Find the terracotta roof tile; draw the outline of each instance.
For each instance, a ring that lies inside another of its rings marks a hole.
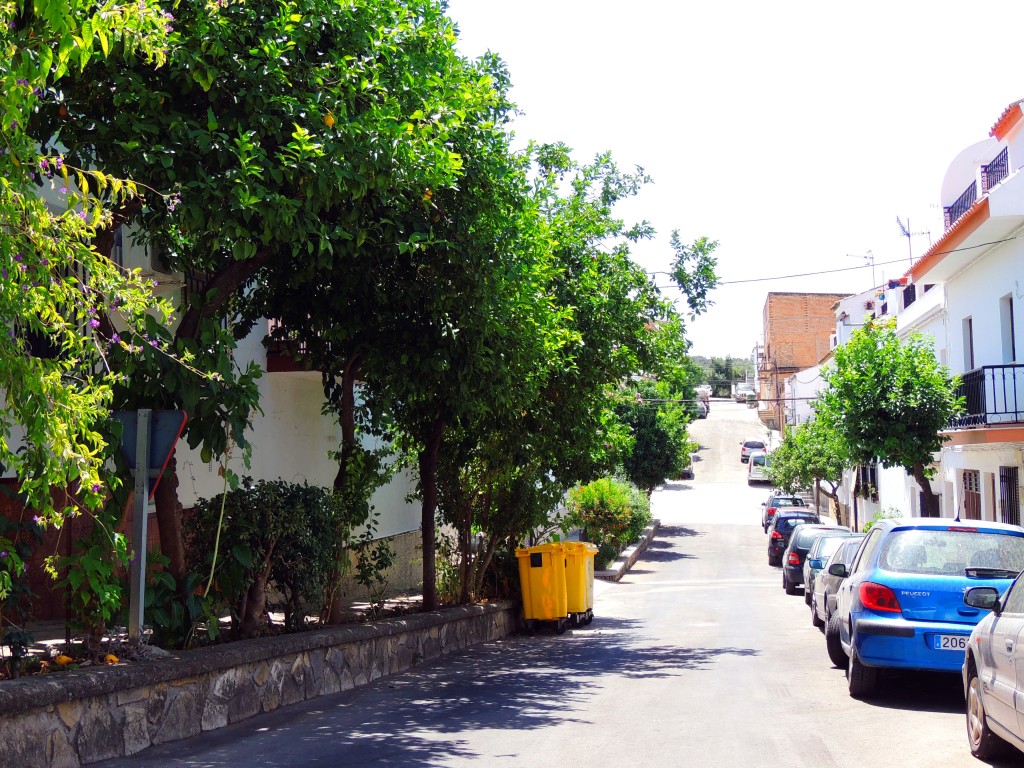
[[[1007,107],[990,130],[990,136],[1001,138],[1005,133],[1021,116],[1021,106],[1024,101],[1024,99],[1013,102]]]

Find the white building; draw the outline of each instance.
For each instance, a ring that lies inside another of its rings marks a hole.
[[[947,228],[940,239],[908,270],[909,286],[898,291],[898,330],[902,335],[916,330],[934,338],[938,359],[963,378],[960,391],[966,399],[966,411],[943,432],[949,438],[939,456],[933,488],[942,494],[942,516],[1021,523],[1021,486],[1024,443],[1024,171],[1024,111],[1019,101],[1006,108],[990,131],[990,137],[965,149],[951,163],[941,188]],[[919,501],[913,492],[910,499],[913,513],[920,513]],[[908,480],[908,489],[917,491],[915,482]]]

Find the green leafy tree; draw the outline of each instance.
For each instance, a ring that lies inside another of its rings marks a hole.
[[[850,340],[834,351],[834,364],[822,374],[827,386],[819,400],[818,411],[836,428],[847,447],[852,465],[878,462],[887,467],[900,466],[914,478],[921,490],[925,516],[939,516],[939,496],[932,490],[929,480],[935,474],[934,457],[946,439],[941,433],[962,406],[956,395],[957,380],[936,359],[931,343],[918,334],[902,339],[897,336],[893,323],[872,321],[852,334]]]
[[[101,164],[145,181],[149,188],[175,192],[174,206],[161,206],[150,196],[117,206],[97,242],[110,245],[114,230],[128,222],[139,227],[142,240],[160,247],[168,267],[186,273],[190,287],[171,341],[175,351],[220,374],[211,386],[200,387],[187,376],[169,377],[159,364],[132,370],[135,399],[157,398],[193,408],[185,439],[209,458],[223,454],[233,444],[246,448],[245,426],[255,407],[255,371],[235,371],[230,364],[234,336],[249,332],[259,315],[252,307],[269,303],[259,288],[269,286],[314,309],[325,276],[362,274],[355,254],[377,247],[416,243],[394,225],[393,210],[416,204],[426,193],[452,184],[463,159],[450,148],[451,129],[491,86],[470,75],[454,48],[455,32],[439,1],[357,0],[341,4],[319,0],[257,0],[245,3],[187,3],[177,9],[175,46],[164,70],[142,61],[115,67],[93,62],[37,116],[38,134],[59,140],[82,165]],[[186,572],[174,460],[155,497],[163,552],[170,557],[169,569],[183,585]],[[237,321],[228,332],[221,327],[225,318]]]
[[[848,448],[840,431],[822,414],[812,421],[801,425],[788,432],[781,444],[773,451],[767,473],[774,486],[791,493],[816,484],[831,500],[838,501],[837,489],[842,479],[844,470],[852,466]]]
[[[678,476],[681,469],[689,464],[689,443],[686,426],[691,419],[689,413],[678,400],[682,398],[662,382],[641,382],[634,386],[624,389],[616,409],[617,414],[629,430],[633,442],[621,461],[629,481],[649,495],[668,478]]]
[[[713,304],[708,294],[719,284],[716,272],[717,262],[713,255],[719,241],[712,241],[702,236],[689,245],[682,242],[678,230],[672,232],[671,245],[675,254],[672,267],[672,277],[683,293],[691,312],[691,317],[702,313]]]

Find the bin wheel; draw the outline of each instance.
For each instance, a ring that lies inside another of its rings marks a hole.
[[[559,635],[564,634],[567,628],[567,618],[563,618],[557,620],[555,628],[555,633]]]
[[[584,624],[589,625],[593,621],[594,617],[593,610],[589,608],[585,615]]]

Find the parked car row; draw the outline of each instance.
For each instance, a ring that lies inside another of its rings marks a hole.
[[[769,535],[768,564],[782,565],[782,586],[791,595],[802,585],[813,625],[824,631],[825,652],[834,665],[845,669],[850,696],[867,699],[877,693],[889,669],[961,673],[964,688],[968,741],[972,754],[987,761],[1008,745],[1024,750],[1024,528],[987,521],[932,518],[882,519],[865,534],[822,522],[812,510],[799,504],[780,506],[777,502],[784,494],[773,494],[765,504],[762,520]]]

